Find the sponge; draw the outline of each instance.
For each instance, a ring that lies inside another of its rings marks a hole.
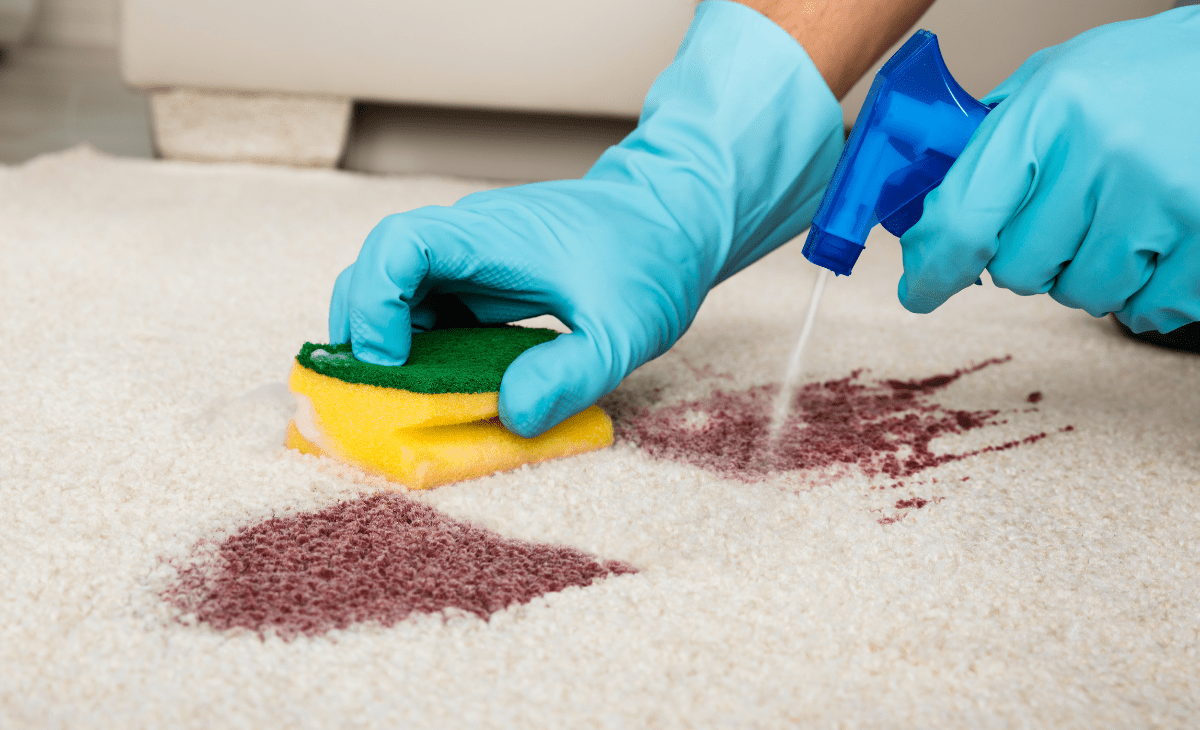
[[[525,439],[509,432],[498,420],[498,389],[505,369],[525,349],[554,339],[556,331],[506,326],[446,329],[413,334],[411,353],[405,366],[385,367],[354,359],[350,345],[305,344],[296,359],[288,384],[298,401],[297,413],[288,427],[286,445],[304,453],[329,456],[415,489],[424,489],[518,467],[522,464],[586,452],[610,445],[614,439],[611,419],[595,405],[535,438]]]

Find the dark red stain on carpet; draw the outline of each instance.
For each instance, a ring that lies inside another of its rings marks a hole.
[[[389,627],[413,614],[458,609],[485,619],[492,613],[573,586],[587,586],[604,577],[638,572],[632,566],[616,561],[604,561],[570,547],[511,540],[476,525],[454,520],[430,507],[393,493],[345,501],[317,512],[266,520],[245,528],[221,542],[214,551],[180,569],[177,581],[162,596],[167,602],[218,630],[242,628],[264,635],[271,631],[287,640],[300,635],[315,635],[370,620]]]
[[[778,472],[856,467],[869,477],[881,476],[897,480],[952,461],[987,452],[1002,451],[1046,438],[1046,432],[964,453],[934,453],[930,444],[939,436],[962,433],[998,423],[999,410],[965,410],[945,408],[931,401],[933,395],[964,376],[1012,358],[998,358],[950,373],[912,380],[886,379],[863,383],[860,369],[841,379],[807,384],[797,391],[788,419],[774,448],[767,443],[776,386],[762,386],[742,391],[717,390],[704,399],[653,409],[636,409],[615,418],[618,435],[637,444],[655,457],[687,462],[729,478],[755,482]],[[922,508],[929,500],[920,500],[909,507]]]

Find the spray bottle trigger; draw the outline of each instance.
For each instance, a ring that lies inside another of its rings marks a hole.
[[[802,253],[811,262],[841,275],[849,275],[874,225],[879,224],[894,235],[901,236],[921,218],[925,196],[941,182],[991,107],[972,98],[949,74],[933,34],[922,30],[916,32],[877,74],[853,128],[806,239]]]

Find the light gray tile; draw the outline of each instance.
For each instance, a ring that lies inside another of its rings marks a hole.
[[[151,157],[153,151],[147,106],[144,94],[125,86],[119,77],[116,50],[44,46],[21,46],[9,50],[0,67],[0,163],[19,163],[39,154],[60,150],[85,141],[104,151],[122,156]]]

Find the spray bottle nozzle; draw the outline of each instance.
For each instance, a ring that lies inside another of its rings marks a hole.
[[[990,109],[967,94],[952,77],[944,64],[935,34],[920,29],[884,64],[873,82],[805,242],[803,253],[811,262],[842,275],[850,274],[871,229],[879,222],[892,234],[900,236],[920,219],[925,195],[940,183]]]

